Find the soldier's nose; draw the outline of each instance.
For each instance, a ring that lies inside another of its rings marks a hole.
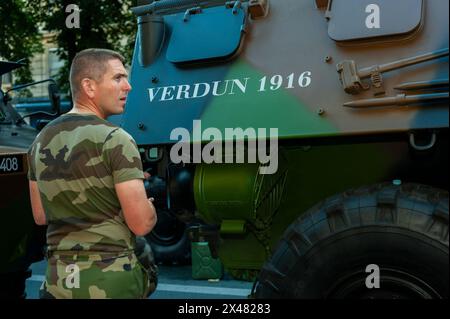
[[[129,80],[125,80],[125,91],[131,91],[132,87],[128,81]]]

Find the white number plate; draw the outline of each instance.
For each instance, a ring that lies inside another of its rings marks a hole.
[[[23,172],[23,155],[19,154],[17,155],[0,155],[0,174],[9,174],[14,173]]]

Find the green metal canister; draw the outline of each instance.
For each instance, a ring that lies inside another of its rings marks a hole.
[[[222,263],[219,258],[214,258],[211,254],[208,242],[201,241],[199,242],[191,242],[192,268],[192,279],[221,279],[223,274],[223,267]]]

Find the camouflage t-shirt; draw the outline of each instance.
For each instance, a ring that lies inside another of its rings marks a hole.
[[[126,225],[114,185],[128,180],[144,178],[140,156],[137,146],[132,137],[122,129],[94,115],[65,114],[48,124],[39,134],[28,152],[30,166],[28,176],[30,180],[37,181],[48,225],[47,242],[49,251],[81,251],[113,253],[124,253],[134,249],[135,237]]]

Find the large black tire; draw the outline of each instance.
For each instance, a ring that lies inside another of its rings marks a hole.
[[[406,184],[402,186],[381,184],[346,192],[332,197],[313,207],[288,228],[270,260],[263,267],[258,278],[255,294],[256,298],[381,298],[385,299],[422,298],[448,298],[449,282],[449,199],[448,192],[417,184]],[[366,279],[372,274],[366,271],[366,267],[373,264],[379,266],[379,289],[366,287]]]
[[[148,243],[151,245],[156,263],[161,264],[189,264],[191,261],[191,247],[190,240],[187,233],[187,228],[186,224],[180,221],[168,211],[162,210],[157,211],[158,217],[158,221],[154,229],[145,237]]]

